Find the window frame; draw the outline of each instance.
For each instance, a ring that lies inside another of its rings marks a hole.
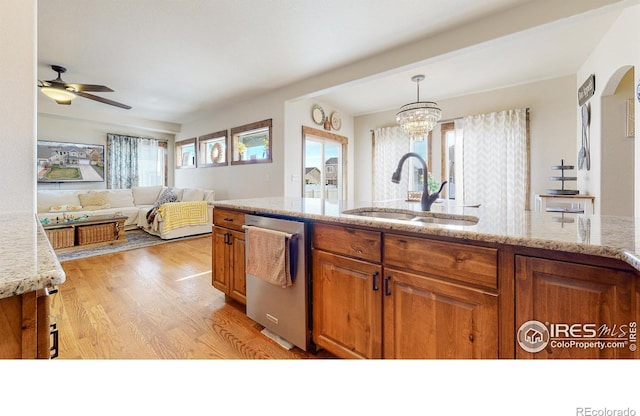
[[[177,169],[196,168],[197,166],[198,151],[196,141],[196,137],[178,142],[175,143],[176,167]],[[184,155],[183,154],[182,149],[188,145],[193,145],[194,149],[193,164],[183,164]]]

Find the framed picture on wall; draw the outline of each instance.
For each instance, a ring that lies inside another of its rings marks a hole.
[[[81,182],[103,182],[105,177],[104,150],[104,145],[74,143],[70,142],[46,141],[37,141],[37,182],[42,183]]]

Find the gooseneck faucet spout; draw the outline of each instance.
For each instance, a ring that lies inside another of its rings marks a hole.
[[[393,173],[391,181],[397,184],[401,181],[401,173],[404,162],[410,157],[417,158],[421,164],[423,168],[424,175],[422,196],[421,199],[421,211],[430,211],[432,205],[438,198],[447,181],[442,182],[438,191],[432,194],[429,194],[428,185],[428,171],[426,161],[418,154],[414,152],[409,152],[402,156],[398,164],[397,170]]]

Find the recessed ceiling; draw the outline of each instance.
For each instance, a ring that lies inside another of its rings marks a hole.
[[[525,4],[528,0],[450,0],[444,1],[424,0],[284,0],[280,1],[240,0],[39,0],[38,5],[38,80],[49,80],[56,77],[49,65],[62,65],[68,69],[63,78],[68,83],[104,84],[115,91],[99,95],[132,106],[130,111],[79,98],[70,106],[58,106],[42,94],[38,94],[38,112],[74,115],[91,114],[118,115],[176,123],[187,123],[198,111],[235,102],[306,79],[505,9]],[[443,98],[518,83],[526,79],[538,79],[573,73],[613,19],[612,14],[599,14],[583,19],[572,19],[566,24],[549,26],[425,62],[423,67],[365,80],[326,95],[327,100],[339,102],[341,108],[356,115],[395,107],[415,97],[415,85],[409,81],[412,74],[422,72],[428,77],[421,88],[425,97]]]

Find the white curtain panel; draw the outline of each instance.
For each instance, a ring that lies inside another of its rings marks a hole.
[[[463,150],[464,204],[481,204],[489,212],[493,212],[508,223],[515,225],[519,223],[526,208],[528,174],[527,170],[528,152],[526,124],[527,109],[515,109],[493,113],[463,117]]]
[[[408,163],[404,164],[401,181],[398,185],[391,182],[392,175],[395,170],[400,159],[404,154],[410,151],[410,139],[399,126],[380,128],[374,130],[373,179],[373,201],[383,201],[407,198],[408,184]]]

